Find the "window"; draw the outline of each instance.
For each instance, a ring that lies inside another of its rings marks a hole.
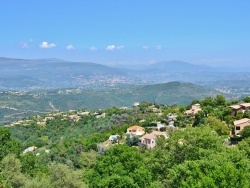
[[[240,126],[236,126],[236,130],[241,130]]]

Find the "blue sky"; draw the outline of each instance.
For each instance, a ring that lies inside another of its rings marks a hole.
[[[182,60],[197,64],[204,64],[216,66],[226,65],[233,66],[242,66],[250,64],[250,0],[244,0],[233,1],[223,0],[110,0],[62,0],[44,0],[40,1],[26,0],[2,0],[0,6],[0,56],[3,57],[32,59],[37,58],[58,58],[66,60],[92,62],[115,66],[122,65],[148,64],[167,60]]]

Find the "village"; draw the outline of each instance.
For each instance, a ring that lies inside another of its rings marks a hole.
[[[133,146],[144,147],[148,149],[152,149],[156,146],[158,137],[163,137],[167,140],[169,137],[168,130],[174,131],[180,129],[184,129],[188,126],[192,126],[202,115],[205,118],[215,116],[212,112],[208,115],[208,107],[195,102],[188,108],[184,109],[177,106],[169,108],[152,104],[147,106],[143,111],[147,111],[147,115],[151,114],[154,118],[149,121],[146,115],[142,116],[136,124],[128,126],[125,132],[118,134],[110,134],[105,141],[97,143],[97,149],[102,151],[118,144],[127,144]],[[76,123],[80,122],[87,117],[91,117],[99,121],[98,119],[106,119],[115,114],[107,112],[104,110],[89,111],[85,110],[71,110],[67,112],[60,112],[58,111],[44,115],[38,115],[23,119],[4,126],[8,127],[19,126],[32,126],[46,127],[49,122],[59,117],[61,121],[66,121]],[[250,126],[250,120],[248,116],[250,106],[250,102],[239,102],[241,103],[223,106],[224,110],[227,114],[223,119],[229,119],[228,122],[222,120],[221,122],[227,129],[227,134],[224,134],[227,141],[228,145],[236,145],[241,138],[240,132],[246,127]],[[122,107],[118,109],[126,113],[132,110],[132,111],[137,113],[142,109],[143,103],[135,102],[132,107]],[[32,145],[25,149],[23,153],[25,153],[36,150],[37,146]],[[50,150],[45,148],[46,153],[50,153]],[[231,121],[231,125],[227,123]],[[200,102],[204,103],[205,100]]]

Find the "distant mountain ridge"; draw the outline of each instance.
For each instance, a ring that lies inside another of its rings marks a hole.
[[[140,82],[137,78],[133,78],[126,73],[120,70],[100,64],[88,62],[74,62],[66,61],[58,59],[42,59],[28,60],[22,59],[0,58],[0,90],[2,89],[6,90],[11,89],[30,89],[39,88],[41,89],[50,88],[102,88],[111,86],[115,87],[121,84],[136,84],[136,82]],[[19,76],[20,80],[16,80],[17,82],[13,86],[12,78]],[[26,88],[23,83],[27,82],[32,83]],[[20,81],[20,87],[17,86]],[[6,78],[9,78],[10,83]],[[27,80],[29,77],[30,81]]]
[[[133,70],[128,68],[115,68],[100,64],[88,62],[76,62],[66,61],[54,58],[40,59],[17,59],[0,57],[0,90],[17,90],[48,89],[71,88],[96,89],[98,90],[128,87],[133,87],[137,85],[144,85],[169,82],[174,81],[204,83],[219,81],[229,81],[235,78],[242,80],[247,80],[248,78],[241,73],[237,73],[232,76],[232,72],[234,73],[242,69],[228,69],[224,67],[218,68],[212,67],[205,65],[197,65],[182,61],[164,61],[149,65],[141,66],[141,68],[137,70]],[[250,69],[245,68],[242,72],[249,72]]]
[[[199,71],[200,72],[202,71],[207,72],[212,71],[216,71],[216,69],[212,67],[205,65],[195,65],[187,62],[174,60],[172,61],[164,61],[153,64],[150,65],[149,68],[154,69],[163,70],[167,72],[195,72]]]

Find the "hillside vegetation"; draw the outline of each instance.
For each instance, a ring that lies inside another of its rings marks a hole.
[[[196,99],[202,99],[208,96],[215,96],[215,92],[211,90],[208,90],[198,85],[190,83],[172,82],[167,83],[143,86],[141,86],[131,89],[100,91],[74,89],[52,90],[48,90],[24,92],[20,91],[18,92],[11,91],[5,92],[0,92],[0,123],[10,122],[20,118],[34,114],[58,111],[66,111],[74,109],[103,109],[114,106],[120,107],[125,106],[130,106],[135,102],[148,101],[168,105],[178,104],[179,105],[185,105]]]
[[[172,105],[170,106],[147,102],[142,102],[130,108],[118,108],[114,107],[101,110],[88,111],[84,110],[72,110],[64,113],[58,112],[42,115],[37,115],[25,118],[13,124],[0,128],[0,154],[0,187],[84,187],[99,188],[110,187],[133,188],[150,187],[159,188],[168,187],[172,188],[183,187],[223,187],[248,188],[250,184],[249,178],[250,174],[250,135],[248,129],[243,130],[244,135],[237,145],[230,145],[229,132],[234,130],[233,121],[245,118],[250,118],[250,111],[232,116],[232,109],[228,106],[240,103],[237,101],[229,102],[221,94],[214,97],[207,97],[202,100],[195,100],[187,106]],[[147,134],[157,129],[162,133],[167,134],[167,138],[159,135],[156,139],[156,146],[150,149],[146,147],[138,140],[138,136],[128,135],[127,128],[137,124],[144,128]],[[193,114],[187,112],[193,106],[198,107],[198,111]],[[111,135],[119,135],[116,140],[109,140]],[[245,97],[244,102],[250,102],[250,97]],[[30,150],[25,150],[28,146]]]

